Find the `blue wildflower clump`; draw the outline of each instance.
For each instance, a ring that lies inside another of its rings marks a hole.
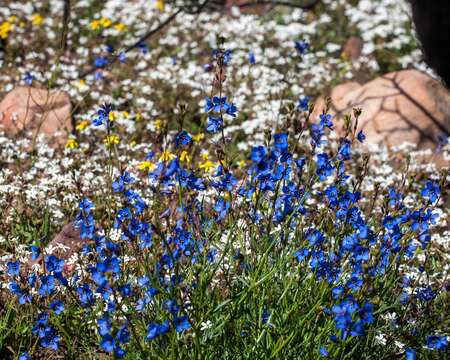
[[[188,128],[182,120],[178,127],[161,127],[157,141],[147,148],[137,146],[135,150],[144,161],[137,165],[125,163],[119,153],[128,147],[111,149],[105,162],[106,181],[101,183],[101,196],[93,196],[80,185],[74,224],[83,245],[80,251],[65,259],[52,252],[41,239],[35,238],[26,263],[20,255],[12,254],[1,268],[1,276],[16,314],[27,314],[29,326],[22,329],[28,340],[21,342],[15,354],[22,359],[44,356],[87,358],[94,353],[106,358],[245,358],[315,359],[320,357],[337,359],[370,358],[444,358],[448,351],[448,285],[445,276],[433,273],[443,259],[442,252],[435,242],[443,215],[437,207],[449,193],[446,174],[423,180],[414,173],[404,173],[401,181],[384,186],[367,176],[371,161],[359,146],[365,139],[364,133],[357,130],[357,115],[347,117],[346,132],[333,140],[331,135],[340,124],[326,110],[314,120],[309,97],[292,101],[290,114],[282,113],[276,128],[266,132],[245,151],[234,149],[224,135],[225,119],[237,118],[237,108],[225,94],[225,72],[231,61],[231,51],[220,48],[214,52],[214,96],[206,97],[204,111],[208,121]],[[103,104],[92,122],[93,126],[105,125],[108,134],[114,123],[113,105]],[[308,51],[309,43],[299,41],[295,47],[301,56]],[[217,141],[216,134],[205,140],[198,129],[212,133],[222,132],[222,141]],[[300,130],[291,119],[303,121]],[[256,60],[249,56],[250,65]]]

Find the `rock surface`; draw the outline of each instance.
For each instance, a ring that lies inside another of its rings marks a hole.
[[[80,230],[75,227],[73,221],[63,226],[61,230],[47,246],[44,250],[46,254],[50,253],[56,256],[67,260],[82,249],[83,245],[88,243],[89,239],[82,239],[80,236]],[[41,257],[40,257],[34,261],[30,259],[29,264],[31,266],[42,261]],[[65,270],[71,270],[70,267]]]
[[[346,42],[343,47],[342,54],[343,57],[348,60],[354,61],[356,60],[361,56],[363,47],[363,40],[359,37],[354,37],[354,36],[349,38]]]
[[[0,125],[6,133],[14,135],[23,130],[29,130],[48,135],[52,135],[59,131],[68,134],[72,129],[72,124],[71,115],[72,107],[69,96],[66,92],[59,90],[51,90],[20,86],[7,93],[0,103]]]
[[[67,223],[62,229],[55,237],[47,246],[48,248],[51,247],[56,250],[53,251],[54,254],[67,259],[75,253],[79,252],[82,248],[88,241],[87,239],[82,239],[80,236],[80,230],[75,227],[73,223]]]
[[[331,93],[332,102],[330,112],[334,117],[334,121],[338,134],[342,129],[344,115],[351,114],[353,108],[362,108],[362,114],[359,119],[358,130],[363,130],[369,143],[377,143],[389,146],[395,146],[405,142],[415,143],[420,148],[434,148],[438,142],[440,136],[448,136],[450,132],[450,92],[437,81],[422,72],[415,70],[405,70],[399,72],[389,73],[363,85],[352,82],[340,85],[333,89]],[[324,99],[320,99],[316,102],[313,117],[316,118],[322,111],[324,107]]]

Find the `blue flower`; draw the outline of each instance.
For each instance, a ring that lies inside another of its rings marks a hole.
[[[437,295],[437,294],[435,291],[434,292],[430,286],[426,286],[428,287],[420,288],[416,289],[415,294],[418,299],[425,302],[428,302],[434,299]]]
[[[274,143],[275,149],[282,153],[284,153],[287,151],[288,147],[288,143],[287,141],[288,137],[287,133],[279,133],[274,135]]]
[[[361,143],[363,143],[366,138],[366,137],[362,130],[360,130],[357,135],[357,140]]]
[[[341,143],[339,147],[338,152],[337,158],[342,161],[349,160],[350,158],[350,149],[351,143],[349,140],[345,139],[341,142]]]
[[[230,49],[224,50],[226,51],[214,49],[212,53],[213,59],[221,61],[224,66],[227,66],[229,62],[231,59],[232,52]]]
[[[41,285],[39,289],[39,293],[40,295],[45,297],[51,295],[54,291],[55,290],[54,277],[53,275],[43,275],[40,277]]]
[[[250,64],[253,65],[255,65],[256,61],[254,53],[251,51],[250,51],[248,56]]]
[[[105,316],[97,320],[98,329],[99,333],[101,336],[105,336],[108,334],[110,334],[112,328],[111,323],[111,319],[107,316]]]
[[[77,288],[77,294],[83,306],[89,306],[93,304],[94,303],[94,299],[92,291],[90,288],[88,284],[84,283],[83,285]]]
[[[327,154],[326,153],[322,153],[317,155],[316,162],[316,173],[321,181],[325,180],[332,174],[335,169],[331,163],[329,158]]]
[[[146,339],[148,341],[152,340],[157,337],[165,334],[169,331],[170,327],[170,323],[167,319],[165,322],[161,324],[151,323],[148,325]]]
[[[50,255],[45,257],[45,262],[46,270],[50,273],[60,273],[63,271],[64,261],[63,259],[60,259],[53,255]]]
[[[34,325],[32,329],[32,332],[40,337],[43,337],[46,326],[48,325],[49,315],[47,312],[42,312],[40,313],[39,313]]]
[[[191,142],[192,138],[187,131],[180,131],[176,137],[175,142],[176,147],[180,147],[178,146],[183,145],[185,146],[189,144]]]
[[[229,192],[231,192],[237,183],[237,179],[235,178],[231,172],[227,172],[227,173],[223,175],[220,179],[220,181],[213,181],[212,180],[211,185],[218,189]]]
[[[237,114],[237,107],[233,104],[228,104],[228,106],[226,108],[226,114],[232,117],[236,117],[237,116],[236,112]]]
[[[220,197],[216,203],[214,207],[214,209],[217,213],[217,220],[222,220],[227,214],[230,207],[230,206],[229,202],[228,202],[221,197]]]
[[[85,198],[83,198],[79,205],[80,212],[81,211],[88,213],[93,209],[93,204],[89,199]]]
[[[438,198],[440,195],[441,191],[440,187],[438,183],[431,180],[427,180],[425,186],[421,191],[421,195],[429,199],[430,202],[432,203],[436,202]]]
[[[346,337],[348,331],[350,331],[353,327],[354,323],[352,319],[352,314],[358,309],[358,305],[354,301],[352,298],[350,298],[343,301],[339,304],[333,306],[331,310],[335,314],[334,317],[335,325],[338,330],[342,330],[342,338]]]
[[[103,124],[107,125],[107,127],[112,127],[112,123],[109,119],[109,114],[113,109],[112,105],[109,103],[104,103],[97,112],[97,118],[95,118],[92,122],[94,126],[99,126]]]
[[[426,346],[430,349],[440,350],[444,350],[447,346],[448,345],[448,341],[446,336],[432,335],[426,337]]]
[[[295,43],[295,47],[297,51],[300,55],[302,55],[306,54],[310,46],[310,45],[307,41],[303,40],[299,41],[296,41]]]
[[[45,348],[49,348],[55,351],[58,350],[60,338],[57,334],[54,328],[50,327],[46,327],[45,332],[43,338],[42,336],[40,342],[41,346]]]
[[[208,113],[212,111],[216,112],[214,113],[222,114],[223,110],[227,114],[233,117],[237,117],[236,116],[237,109],[236,106],[232,104],[227,102],[227,97],[220,97],[214,96],[212,99],[208,97],[205,98],[206,103],[205,106],[205,112]]]
[[[64,310],[65,308],[63,303],[59,300],[53,300],[50,304],[50,309],[52,309],[56,315],[57,315],[61,314]]]
[[[344,288],[342,285],[341,285],[334,287],[332,290],[332,294],[334,299],[336,299],[340,298],[343,294],[345,289]]]
[[[18,358],[18,360],[31,360],[31,358],[28,352],[23,352],[25,353],[21,353]]]
[[[118,289],[120,292],[124,297],[128,297],[132,295],[132,290],[130,284],[125,284],[120,286],[119,285]]]
[[[118,56],[119,62],[122,64],[124,64],[126,59],[126,53],[123,51],[121,51]]]
[[[11,281],[9,284],[9,289],[12,293],[18,297],[19,304],[23,305],[24,304],[31,301],[31,297],[26,291],[22,290],[17,282],[18,281]]]
[[[230,49],[227,49],[223,54],[223,63],[226,67],[231,59],[232,53],[232,51]]]
[[[321,114],[320,117],[320,125],[323,127],[327,127],[330,129],[332,129],[333,125],[334,125],[332,121],[331,122],[332,116],[331,114]]]
[[[38,246],[32,245],[31,248],[32,256],[32,260],[37,260],[39,258],[40,254],[40,248]]]
[[[168,300],[164,302],[164,306],[174,317],[179,312],[180,308],[180,307],[175,300]]]
[[[263,324],[267,324],[269,320],[271,315],[271,312],[264,307],[262,310],[261,315],[261,321]],[[268,324],[271,328],[272,326],[272,324]]]
[[[101,348],[102,348],[107,352],[111,353],[114,351],[115,345],[115,339],[109,334],[107,334],[103,336],[100,343]]]
[[[314,229],[315,230],[310,229],[312,230],[309,230],[306,236],[306,238],[311,246],[319,246],[326,240],[324,235],[323,234],[323,233],[318,230]]]
[[[215,133],[222,129],[222,120],[220,117],[216,117],[211,115],[208,116],[207,131],[210,132]]]
[[[142,41],[137,44],[137,47],[144,55],[148,53],[148,48],[146,44]]]
[[[311,97],[310,96],[306,96],[302,98],[301,98],[298,103],[297,108],[299,110],[308,111],[309,109],[309,103],[311,99]]]
[[[417,358],[416,354],[416,350],[408,348],[408,349],[405,350],[405,360],[416,360]]]
[[[116,339],[122,344],[126,344],[130,339],[130,333],[127,328],[126,325],[124,325],[120,327],[116,334]]]
[[[186,316],[179,317],[175,316],[174,319],[174,324],[177,332],[182,332],[190,329],[191,325],[190,325],[188,317]]]
[[[10,276],[19,276],[20,272],[20,265],[18,261],[14,261],[16,262],[8,262],[7,265],[7,274]]]
[[[106,57],[100,56],[98,57],[96,57],[94,61],[94,66],[97,68],[104,68],[108,63],[108,61]]]
[[[255,146],[257,147],[253,147],[251,151],[251,161],[257,164],[264,160],[266,158],[266,154],[267,152],[265,147],[263,146]]]
[[[319,354],[324,357],[328,357],[329,353],[326,347],[321,347],[319,350]]]
[[[316,147],[320,148],[322,144],[326,144],[327,143],[326,139],[323,139],[324,134],[325,135],[324,131],[324,127],[321,125],[316,124],[312,124],[310,128],[311,140],[311,144],[315,147]]]
[[[127,353],[127,351],[126,350],[119,346],[115,346],[114,351],[114,356],[119,359],[122,359]]]
[[[106,44],[105,47],[106,51],[111,54],[114,52],[114,48],[113,45],[109,44]]]
[[[309,250],[305,248],[306,249],[302,249],[294,253],[293,256],[296,258],[298,262],[302,262],[309,254],[310,252]]]
[[[26,72],[24,76],[24,80],[27,85],[31,86],[35,78],[30,72]]]

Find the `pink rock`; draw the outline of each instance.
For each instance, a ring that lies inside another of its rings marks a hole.
[[[89,240],[87,239],[82,239],[80,236],[80,230],[75,227],[73,222],[68,224],[64,225],[60,232],[54,237],[46,247],[44,251],[47,256],[50,252],[59,258],[68,259],[76,253],[80,252],[84,244],[87,244]],[[29,260],[29,265],[31,266],[36,263],[40,263],[42,260],[41,256],[36,260]],[[71,270],[69,267],[64,270]]]
[[[439,136],[450,134],[450,92],[437,81],[417,70],[405,70],[384,75],[362,86],[355,83],[346,83],[335,88],[331,93],[332,105],[330,112],[334,117],[335,129],[342,134],[343,122],[343,116],[352,113],[352,108],[362,108],[362,114],[359,119],[358,130],[363,130],[369,143],[380,143],[390,147],[406,142],[417,144],[419,148],[434,148]],[[324,104],[323,99],[319,99],[315,106],[313,117],[317,117],[322,111]]]
[[[352,61],[357,60],[361,55],[363,47],[363,40],[359,37],[354,37],[354,36],[349,38],[343,46],[342,55],[345,58]]]
[[[30,130],[48,135],[53,135],[56,131],[61,131],[67,134],[72,130],[72,126],[71,115],[72,107],[69,96],[66,92],[59,90],[50,90],[21,86],[15,88],[4,97],[0,104],[0,126],[8,133],[13,135],[23,130]]]
[[[235,6],[239,7],[241,13],[246,14],[252,14],[261,15],[267,12],[272,6],[273,5],[267,4],[257,4],[249,5],[251,4],[249,0],[226,0],[225,5],[226,9],[230,9]]]

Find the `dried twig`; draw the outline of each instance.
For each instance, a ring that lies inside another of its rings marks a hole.
[[[277,6],[277,5],[290,7],[303,9],[304,10],[310,10],[314,8],[319,2],[321,0],[313,0],[310,2],[306,4],[300,4],[290,1],[265,0],[249,0],[249,1],[242,3],[233,5],[229,5],[228,8],[233,7],[231,6],[236,6],[240,8],[257,6],[260,5],[270,5]]]

